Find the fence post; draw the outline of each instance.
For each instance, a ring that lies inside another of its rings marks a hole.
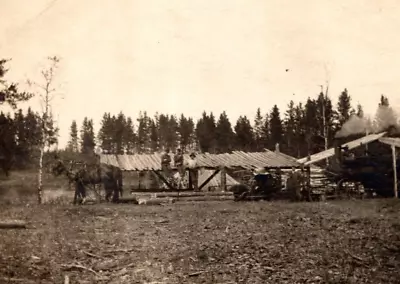
[[[221,167],[220,171],[221,181],[221,191],[225,192],[227,188],[226,181],[226,169],[225,167]]]

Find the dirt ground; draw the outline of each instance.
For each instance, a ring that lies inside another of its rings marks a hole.
[[[400,203],[393,200],[362,200],[318,203],[252,202],[247,203],[217,202],[177,203],[163,206],[125,205],[112,204],[76,206],[68,205],[19,206],[5,205],[1,207],[1,218],[25,220],[28,224],[28,229],[2,230],[0,236],[0,283],[63,283],[66,274],[72,283],[260,283],[399,283],[400,253]]]

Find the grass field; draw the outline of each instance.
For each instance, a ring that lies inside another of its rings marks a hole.
[[[50,204],[39,206],[28,203],[1,205],[1,219],[15,219],[27,221],[28,229],[1,230],[0,239],[0,283],[63,283],[66,274],[70,279],[70,283],[280,283],[399,283],[400,253],[400,204],[394,200],[360,200],[356,201],[334,201],[323,203],[252,202],[245,203],[223,202],[178,203],[159,206],[108,204],[79,206]]]

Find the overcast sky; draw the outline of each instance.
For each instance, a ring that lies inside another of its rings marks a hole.
[[[400,82],[400,42],[398,38],[400,8],[396,1],[374,0],[367,1],[355,0],[305,0],[301,1],[275,0],[207,0],[55,0],[0,0],[0,57],[11,58],[9,78],[22,83],[27,78],[37,78],[45,58],[52,54],[62,58],[57,80],[64,97],[53,104],[61,129],[60,146],[65,146],[71,121],[75,118],[80,125],[84,115],[94,119],[98,131],[98,123],[105,111],[117,114],[120,110],[135,119],[141,109],[152,115],[157,111],[164,113],[182,113],[198,118],[203,110],[212,111],[217,115],[225,109],[233,123],[242,114],[252,119],[258,106],[266,113],[275,104],[284,109],[290,100],[305,101],[308,96],[315,96],[320,90],[319,85],[330,79],[330,95],[336,104],[339,93],[346,87],[353,98],[354,105],[360,102],[368,113],[374,114],[381,93],[387,95],[394,106],[400,108],[399,86]],[[29,103],[34,109],[41,110],[36,99]]]

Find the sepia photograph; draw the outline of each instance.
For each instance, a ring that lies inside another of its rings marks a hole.
[[[379,284],[400,283],[400,40],[396,40],[400,23],[400,3],[393,0],[318,0],[220,0],[216,1],[196,0],[0,0],[0,283],[43,284],[176,284],[180,283],[241,284],[313,284]]]

